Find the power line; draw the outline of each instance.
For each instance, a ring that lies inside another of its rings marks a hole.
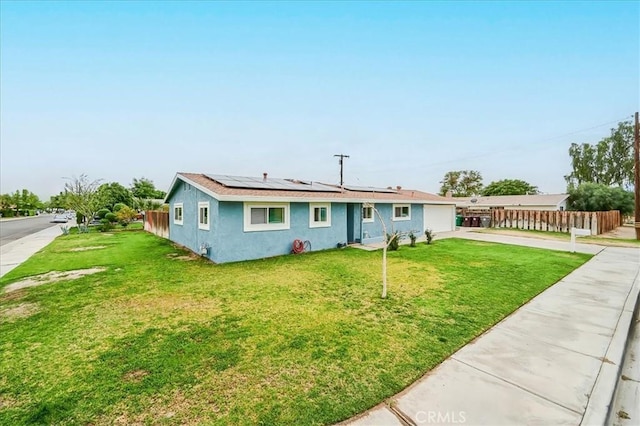
[[[499,152],[511,151],[515,151],[527,148],[526,144],[522,144],[506,148],[502,148],[468,156],[455,158],[450,160],[421,164],[420,166],[410,167],[403,166],[402,169],[405,170],[421,169],[427,166],[435,166],[442,165],[491,156]],[[563,134],[547,138],[537,141],[533,147],[540,149],[539,144],[562,138],[598,128],[623,121],[633,117],[633,114],[619,119],[610,121],[594,126]],[[389,168],[385,169],[377,169],[372,171],[390,171],[397,170],[397,168]]]

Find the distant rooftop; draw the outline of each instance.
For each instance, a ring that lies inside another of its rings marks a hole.
[[[519,206],[558,205],[568,198],[570,194],[539,194],[535,195],[516,195],[494,196],[460,197],[448,198],[455,201],[457,207],[461,207],[484,206],[482,207]]]

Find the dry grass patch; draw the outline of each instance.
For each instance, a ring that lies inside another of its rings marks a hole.
[[[37,313],[40,309],[38,303],[33,303],[25,302],[12,307],[0,308],[0,317],[3,317],[5,320],[12,321],[23,318],[27,318]]]
[[[99,267],[93,267],[95,268],[82,269],[62,272],[54,271],[43,274],[30,277],[11,284],[5,287],[4,292],[9,293],[18,290],[67,280],[75,280],[90,275],[105,271],[107,268]]]
[[[170,253],[166,255],[169,259],[173,260],[186,261],[192,261],[200,259],[201,258],[197,255],[192,253],[188,254],[180,253]]]
[[[18,289],[20,290],[16,290],[9,293],[0,293],[0,303],[12,301],[17,300],[24,298],[27,294],[27,290],[25,289]]]
[[[126,382],[139,382],[145,377],[149,375],[149,371],[143,370],[133,370],[135,371],[131,371],[124,374],[123,379]]]
[[[19,405],[19,401],[17,399],[10,397],[6,395],[0,395],[0,410],[15,407]]]
[[[73,248],[68,251],[72,252],[78,252],[83,251],[94,250],[103,249],[107,247],[108,246],[101,245],[103,246],[95,246],[81,247]]]

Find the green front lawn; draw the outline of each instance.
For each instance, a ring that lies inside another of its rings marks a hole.
[[[360,413],[403,389],[468,342],[590,258],[586,255],[452,239],[412,248],[405,246],[389,255],[389,299],[380,300],[380,252],[345,249],[216,266],[191,256],[164,240],[141,231],[64,235],[0,280],[0,288],[29,275],[102,266],[106,271],[71,281],[63,281],[0,294],[0,424],[45,423],[86,424],[127,423],[294,424],[330,424]],[[100,247],[91,250],[72,251],[82,247]]]

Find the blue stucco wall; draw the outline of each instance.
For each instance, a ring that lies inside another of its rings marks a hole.
[[[388,232],[394,231],[407,232],[412,231],[416,232],[419,237],[422,233],[423,229],[423,221],[424,217],[422,204],[411,204],[411,220],[392,221],[393,213],[393,204],[380,204],[376,203],[375,207],[383,218]],[[370,223],[362,223],[362,232],[363,236],[362,243],[367,244],[383,241],[383,230],[378,217],[374,212],[374,222]]]
[[[331,203],[331,227],[309,228],[309,203],[290,203],[290,229],[282,230],[244,232],[244,202],[219,202],[219,212],[218,243],[212,250],[212,260],[219,263],[261,258],[287,254],[291,252],[293,240],[297,239],[310,241],[312,251],[335,248],[339,242],[343,243],[347,241],[346,218],[346,203]]]
[[[239,261],[276,256],[290,253],[294,239],[309,240],[313,251],[334,248],[340,243],[347,243],[347,234],[346,203],[331,203],[331,227],[309,228],[309,203],[290,203],[290,228],[286,230],[256,231],[244,232],[244,202],[220,202],[192,186],[190,190],[184,190],[184,185],[180,182],[172,193],[169,199],[170,209],[170,240],[182,245],[199,254],[201,245],[205,244],[210,247],[208,257],[216,263]],[[209,201],[210,207],[210,231],[198,229],[198,202]],[[183,225],[174,224],[174,203],[183,203]]]
[[[194,187],[186,189],[182,182],[178,182],[169,199],[170,209],[170,239],[200,254],[200,247],[204,244],[210,247],[208,257],[216,263],[221,263],[263,258],[287,254],[291,253],[292,243],[295,239],[310,240],[312,251],[335,248],[338,243],[344,243],[348,241],[347,228],[347,203],[331,203],[331,227],[309,228],[309,203],[290,203],[290,228],[285,230],[254,231],[244,232],[244,202],[220,202]],[[403,232],[414,231],[421,235],[423,228],[423,206],[419,204],[411,204],[411,219],[406,221],[392,221],[392,204],[376,204],[375,206],[385,221],[388,231],[395,230]],[[365,244],[383,241],[382,229],[377,214],[373,223],[361,223],[361,204],[357,204],[351,209],[355,238]],[[198,229],[198,202],[208,201],[210,206],[210,231]],[[174,225],[174,203],[183,203],[183,225]]]
[[[206,244],[211,247],[213,247],[219,224],[218,218],[219,205],[218,201],[201,191],[193,187],[189,189],[185,190],[184,185],[180,182],[172,194],[169,200],[169,221],[170,227],[169,238],[173,241],[186,247],[199,254],[201,245]],[[210,231],[198,229],[198,203],[209,201],[209,205]],[[183,203],[183,225],[174,224],[174,211],[173,207],[175,203]]]

